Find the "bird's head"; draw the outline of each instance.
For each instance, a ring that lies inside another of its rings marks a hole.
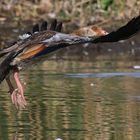
[[[94,37],[92,36],[96,37],[106,35],[109,33],[102,28],[94,25],[93,26],[89,26],[81,28],[77,30],[72,33],[73,34],[80,36],[87,36],[92,37],[90,36]]]

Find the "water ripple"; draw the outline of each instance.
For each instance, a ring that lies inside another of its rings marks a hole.
[[[76,78],[105,78],[119,76],[126,76],[131,77],[140,78],[140,72],[114,72],[110,73],[104,72],[106,73],[69,73],[65,74],[65,77]]]

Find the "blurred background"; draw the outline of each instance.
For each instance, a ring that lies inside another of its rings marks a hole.
[[[139,140],[140,138],[140,74],[140,33],[128,40],[115,43],[100,44],[94,45],[90,44],[85,46],[81,45],[69,47],[56,52],[48,57],[46,55],[46,61],[21,72],[21,80],[26,83],[25,95],[28,102],[28,107],[23,110],[17,111],[11,102],[6,83],[4,81],[0,86],[0,140],[55,140],[59,138],[63,140]],[[69,32],[80,27],[96,24],[104,28],[108,31],[113,30],[123,25],[133,17],[140,14],[140,0],[29,0],[0,0],[0,43],[1,47],[5,47],[8,42],[16,39],[18,35],[31,29],[32,25],[41,21],[45,20],[49,21],[55,18],[64,22],[64,32]]]
[[[117,19],[125,19],[139,14],[140,1],[138,0],[67,0],[29,0],[31,1],[25,0],[1,0],[0,3],[0,12],[1,20],[3,19],[11,18],[14,20],[35,20],[52,18],[56,18],[67,21],[76,22],[77,24],[84,25],[88,24],[88,22],[94,22],[98,20],[102,20]]]

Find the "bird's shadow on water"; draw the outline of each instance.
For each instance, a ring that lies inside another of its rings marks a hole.
[[[18,140],[20,136],[19,137],[20,126],[21,128],[19,121],[19,115],[22,111],[26,111],[22,109],[23,110],[19,109],[17,109],[14,105],[13,109],[14,107],[13,112],[13,114],[15,119],[14,120],[13,126],[16,126],[13,128],[16,130],[13,130],[12,134],[13,132],[11,140]]]
[[[11,140],[18,140],[18,130],[19,132],[18,127],[18,123],[19,122],[15,121],[15,127],[16,125],[15,129],[16,129],[13,133]]]
[[[15,118],[15,123],[14,121],[15,127],[15,129],[13,133],[12,138],[11,140],[18,140],[18,135],[19,129],[18,116],[18,111],[16,110],[14,111],[13,111]]]
[[[16,132],[13,134],[12,140],[18,140],[18,131],[14,131]]]

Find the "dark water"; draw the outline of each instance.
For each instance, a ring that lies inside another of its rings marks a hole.
[[[26,84],[26,98],[28,102],[28,107],[24,110],[17,111],[13,105],[7,92],[8,89],[6,83],[2,83],[0,90],[0,140],[68,140],[140,140],[140,68],[139,45],[129,41],[125,44],[118,43],[111,46],[106,46],[102,47],[98,45],[96,49],[90,47],[88,48],[78,48],[65,49],[53,55],[53,57],[43,63],[36,66],[26,71],[21,72],[21,78]]]

